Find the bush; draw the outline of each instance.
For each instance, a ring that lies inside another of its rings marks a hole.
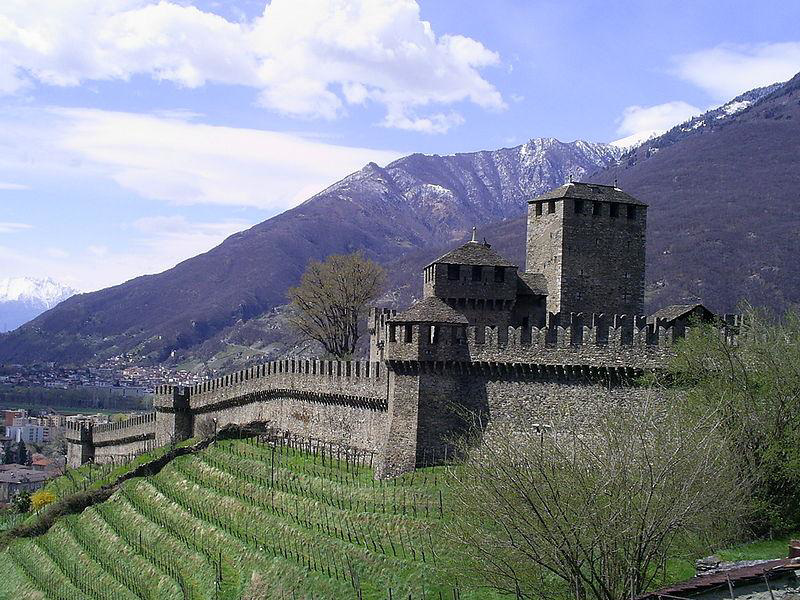
[[[26,513],[30,511],[31,507],[31,495],[29,491],[25,490],[20,492],[13,498],[12,502],[14,506],[18,513]]]
[[[780,319],[750,308],[744,315],[744,322],[736,346],[727,342],[713,326],[695,327],[681,346],[672,366],[672,374],[677,383],[686,388],[691,403],[700,411],[714,410],[723,415],[722,430],[730,452],[737,459],[738,468],[753,485],[752,499],[756,510],[751,527],[757,536],[790,533],[800,528],[800,368],[800,312],[791,309]]]
[[[638,595],[664,578],[669,559],[687,558],[733,538],[746,503],[746,488],[738,477],[735,463],[719,437],[719,415],[713,411],[697,417],[682,410],[682,405],[659,402],[642,406],[611,409],[594,423],[571,431],[563,418],[563,428],[532,438],[515,439],[504,435],[491,437],[473,449],[464,465],[449,472],[450,495],[457,504],[447,534],[462,554],[465,571],[477,577],[475,582],[520,598],[551,600],[564,597],[598,600],[617,600]]]
[[[36,491],[31,497],[31,504],[34,511],[38,511],[56,500],[56,497],[54,493],[48,490],[43,490]]]

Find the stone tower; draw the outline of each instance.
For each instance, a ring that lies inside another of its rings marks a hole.
[[[547,309],[550,313],[573,312],[640,315],[644,310],[646,205],[614,186],[582,183],[569,183],[529,201],[527,229],[526,272],[544,274],[548,288]]]

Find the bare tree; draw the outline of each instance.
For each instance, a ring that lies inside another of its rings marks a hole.
[[[450,493],[456,505],[455,517],[446,530],[480,584],[521,598],[627,600],[661,582],[669,557],[689,557],[730,539],[746,504],[746,493],[719,433],[720,421],[716,413],[690,417],[685,411],[649,405],[610,411],[588,430],[543,434],[533,439],[494,435],[472,450],[464,465],[450,469]]]
[[[324,261],[311,261],[298,286],[289,289],[288,295],[293,311],[289,322],[304,335],[320,343],[328,353],[339,358],[347,358],[353,355],[360,334],[359,325],[365,314],[369,303],[377,298],[385,285],[386,277],[384,269],[374,262],[364,257],[361,252],[344,255],[332,255]]]

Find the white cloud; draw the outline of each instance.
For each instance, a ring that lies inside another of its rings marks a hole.
[[[744,92],[757,87],[788,80],[800,70],[800,42],[786,42],[782,43],[747,45],[726,44],[677,57],[675,71],[678,76],[702,88],[718,100],[726,101]]]
[[[205,125],[184,120],[178,115],[169,117],[86,109],[51,108],[46,110],[28,109],[8,111],[0,119],[0,163],[8,169],[27,170],[40,175],[48,171],[68,172],[85,180],[106,177],[144,197],[180,204],[212,204],[257,207],[274,214],[299,203],[344,176],[371,161],[384,164],[399,157],[401,153],[337,145],[292,134],[250,129]]]
[[[660,134],[702,112],[702,109],[682,101],[672,101],[667,103],[646,107],[635,105],[627,107],[618,121],[617,133],[625,137],[611,143],[620,147],[629,147]]]
[[[0,222],[0,234],[13,233],[21,231],[33,228],[30,224],[10,222]]]
[[[251,225],[247,221],[229,220],[218,222],[194,222],[179,216],[156,216],[135,221],[127,227],[134,235],[125,251],[98,245],[89,245],[82,251],[67,252],[56,248],[45,248],[35,251],[20,251],[7,246],[0,246],[0,262],[5,276],[56,277],[61,281],[81,290],[90,291],[118,284],[142,274],[161,272],[188,258],[209,250],[223,241],[226,237]]]
[[[506,107],[499,91],[480,74],[481,68],[500,64],[499,56],[474,39],[459,35],[436,35],[428,22],[422,20],[416,0],[274,0],[266,5],[262,15],[250,21],[232,22],[216,14],[164,0],[3,0],[0,10],[0,92],[13,93],[36,82],[59,86],[74,86],[88,80],[126,80],[139,73],[192,88],[211,83],[245,85],[257,90],[260,105],[292,116],[336,118],[348,107],[373,102],[386,107],[384,126],[439,133],[461,122],[458,116],[436,112],[421,114],[432,106],[468,101],[490,110]]]

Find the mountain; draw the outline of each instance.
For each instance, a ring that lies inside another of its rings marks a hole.
[[[788,82],[754,90],[738,97],[723,106],[680,125],[626,154],[617,165],[592,177],[600,183],[617,182],[621,188],[650,204],[648,219],[648,304],[653,310],[668,304],[702,300],[718,311],[734,311],[742,300],[779,310],[800,302],[800,214],[797,209],[800,186],[800,73]]]
[[[371,163],[295,208],[232,236],[215,248],[162,273],[140,277],[108,289],[74,297],[25,326],[0,338],[0,362],[54,361],[79,363],[122,354],[150,361],[182,360],[188,351],[209,342],[216,353],[238,345],[238,340],[226,340],[231,328],[245,329],[255,319],[269,319],[273,309],[286,303],[286,289],[297,282],[309,259],[360,249],[378,262],[387,263],[417,249],[448,244],[462,237],[473,225],[517,217],[526,210],[526,199],[573,178],[578,179],[612,164],[622,151],[607,145],[578,141],[567,144],[548,137],[511,148],[446,156],[414,154],[400,159],[383,168]]]
[[[26,277],[0,278],[0,332],[12,330],[36,317],[45,311],[54,307],[62,301],[77,293],[77,291],[50,278],[41,279]]]

